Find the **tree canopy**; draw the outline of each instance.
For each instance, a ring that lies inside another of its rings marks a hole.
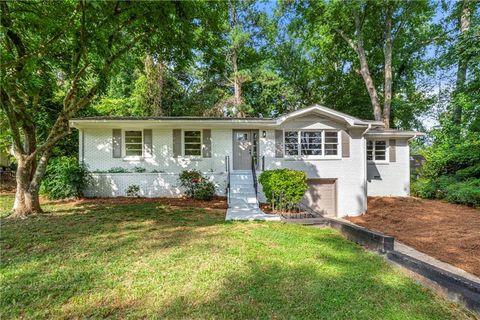
[[[479,129],[479,2],[466,0],[452,3],[439,0],[401,1],[380,0],[322,1],[299,0],[271,2],[247,0],[178,2],[62,1],[53,2],[33,1],[1,1],[1,81],[0,148],[13,148],[17,164],[17,196],[14,209],[21,214],[39,211],[38,192],[49,157],[76,154],[77,140],[68,127],[68,119],[83,115],[162,115],[273,116],[317,103],[363,118],[381,120],[388,127],[425,130],[425,117],[439,121],[428,140],[435,145],[450,145],[460,138],[476,139]]]

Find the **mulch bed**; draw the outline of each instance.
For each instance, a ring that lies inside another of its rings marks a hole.
[[[264,213],[269,214],[278,215],[288,219],[298,219],[313,218],[314,216],[310,213],[304,211],[292,210],[294,211],[273,210],[272,209],[270,204],[262,203],[261,202],[259,206]]]
[[[437,200],[428,200],[416,198],[370,197],[368,201],[368,212],[364,215],[357,217],[349,217],[348,220],[358,225],[393,236],[397,240],[418,250],[480,277],[480,210],[462,205],[457,205]]]

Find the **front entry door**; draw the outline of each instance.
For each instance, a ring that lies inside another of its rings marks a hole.
[[[233,170],[251,170],[252,154],[252,130],[233,130]]]

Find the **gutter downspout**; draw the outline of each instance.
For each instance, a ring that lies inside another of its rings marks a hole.
[[[364,191],[365,201],[363,207],[364,214],[367,211],[368,207],[368,194],[367,187],[368,189],[367,180],[367,166],[366,147],[366,141],[365,134],[369,132],[372,128],[372,124],[368,124],[368,125],[367,129],[363,132],[362,137],[364,141],[363,142],[363,151],[364,171]]]

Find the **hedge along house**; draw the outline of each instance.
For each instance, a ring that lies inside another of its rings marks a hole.
[[[364,213],[367,207],[367,196],[408,196],[410,180],[409,167],[409,140],[420,134],[416,132],[384,129],[382,122],[362,120],[319,105],[315,105],[275,118],[221,118],[187,117],[97,117],[72,119],[69,124],[79,130],[79,160],[85,163],[93,173],[94,182],[86,191],[86,196],[99,197],[124,196],[129,185],[140,186],[140,195],[148,197],[177,196],[183,194],[178,185],[178,174],[184,169],[198,169],[215,183],[218,195],[226,195],[231,173],[248,172],[254,168],[256,174],[269,169],[288,168],[307,172],[309,188],[303,200],[308,206],[328,216],[352,216]],[[258,195],[259,201],[266,201],[259,185]],[[108,171],[129,171],[114,173]]]

